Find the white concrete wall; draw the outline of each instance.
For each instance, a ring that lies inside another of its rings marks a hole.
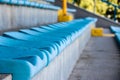
[[[5,31],[15,29],[27,28],[37,26],[44,25],[42,24],[56,23],[57,21],[57,11],[53,10],[43,9],[30,7],[20,6],[8,5],[4,4],[0,4],[0,31]]]

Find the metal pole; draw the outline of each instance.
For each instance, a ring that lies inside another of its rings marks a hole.
[[[114,21],[116,21],[116,20],[117,8],[118,7],[114,6],[115,10],[114,8]]]
[[[63,0],[63,15],[67,15],[67,0]]]

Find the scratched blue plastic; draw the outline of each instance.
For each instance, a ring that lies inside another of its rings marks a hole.
[[[40,70],[44,68],[47,64],[47,57],[45,52],[41,50],[42,51],[35,49],[33,49],[23,48],[3,46],[1,44],[0,49],[0,73],[12,73],[13,75],[13,80],[31,80],[29,79]]]
[[[65,25],[65,26],[69,26],[69,27],[61,28],[56,31],[54,31],[52,30],[53,33],[49,33],[49,35],[55,33],[55,32],[59,34],[54,34],[54,37],[55,35],[60,36],[62,35],[63,36],[63,35],[69,35],[71,37],[71,39],[74,39],[72,38],[72,35],[76,34],[77,30],[76,31],[74,30],[75,28],[77,29],[77,28],[79,29],[82,28],[82,26],[84,26],[85,24],[89,23],[90,20],[84,21],[81,20],[83,24],[80,25],[80,27],[74,27],[74,29],[73,29],[73,27],[70,27],[70,26],[77,26],[77,24],[76,25],[74,24],[73,25],[71,24],[71,25]],[[45,33],[46,32],[47,34],[48,30],[50,30],[50,28],[47,28],[47,27],[44,28],[44,27],[41,28],[41,27],[40,28],[32,28],[33,30],[40,32],[40,33],[43,33],[43,32]],[[73,32],[71,33],[70,31],[75,31],[75,32]],[[52,25],[48,26],[48,27],[51,27]],[[58,26],[56,26],[57,28]],[[70,29],[70,28],[72,28]],[[27,33],[27,31],[26,32]],[[78,23],[79,24],[79,23]],[[60,25],[61,26],[61,25]],[[63,26],[62,26],[63,27]],[[68,28],[69,28],[69,29]],[[62,30],[63,29],[63,30]],[[25,31],[24,31],[25,32]],[[73,37],[74,37],[74,36]]]
[[[35,42],[33,41],[26,41],[18,40],[14,39],[1,36],[0,37],[0,45],[8,46],[15,47],[24,47],[31,48],[29,49],[35,48],[39,50],[45,50],[49,53],[47,53],[48,59],[49,62],[47,63],[49,64],[50,61],[54,59],[58,52],[57,53],[57,49],[55,45],[51,43]]]
[[[116,26],[111,26],[110,29],[113,33],[120,33],[120,27]]]
[[[45,26],[40,26],[36,28],[26,29],[21,29],[20,31],[16,32],[5,32],[3,36],[0,36],[0,73],[12,73],[13,79],[14,80],[29,80],[38,72],[42,70],[45,66],[50,66],[48,65],[62,50],[70,44],[78,37],[83,33],[85,29],[95,22],[95,19],[93,18],[86,18],[84,19],[79,19],[68,22],[65,22],[53,24]],[[9,66],[9,68],[7,67],[6,69],[6,66]]]
[[[120,45],[120,27],[118,26],[112,26],[110,27],[111,33],[112,31],[115,35],[115,38],[118,43],[119,47]]]
[[[45,32],[43,36],[42,33],[32,30],[28,29],[23,29],[25,30],[19,30],[23,33],[25,34],[23,35],[27,35],[28,37],[28,35],[32,37],[34,37],[32,36],[39,38],[37,40],[41,39],[45,39],[41,42],[50,41],[48,42],[52,41],[53,43],[53,41],[57,43],[58,45],[58,47],[59,51],[58,49],[59,53],[64,49],[64,48],[67,44],[68,43],[70,42],[70,37],[69,36],[67,37],[62,37],[58,35],[56,35],[49,33],[46,34]],[[51,38],[51,36],[52,36],[52,37]],[[61,38],[60,39],[60,37],[61,37]]]
[[[27,41],[32,42],[33,42],[37,44],[41,44],[40,45],[45,47],[51,45],[52,45],[55,50],[55,51],[57,55],[60,51],[58,50],[62,50],[64,46],[62,45],[66,42],[63,42],[66,40],[58,37],[56,38],[52,37],[54,38],[52,38],[48,36],[43,35],[39,36],[35,36],[27,34],[26,34],[19,32],[8,32],[3,34],[5,35],[5,36],[20,40],[23,40],[29,42]],[[43,37],[42,38],[42,36],[43,36]],[[54,57],[55,57],[55,56],[54,55]]]
[[[120,47],[120,33],[115,33],[115,38],[118,44],[119,49]]]

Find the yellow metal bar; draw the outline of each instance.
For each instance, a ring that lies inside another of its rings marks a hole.
[[[91,35],[94,37],[115,37],[115,34],[108,34],[104,33],[104,29],[102,28],[95,28],[95,27],[91,29]]]
[[[63,0],[63,7],[62,5],[63,9],[63,15],[67,15],[67,0]]]
[[[115,37],[115,35],[113,34],[103,34],[103,37]]]
[[[67,13],[67,0],[62,0],[62,9],[58,11],[58,21],[60,22],[64,22],[73,20],[73,16]]]

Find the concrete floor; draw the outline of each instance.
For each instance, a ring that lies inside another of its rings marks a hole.
[[[118,48],[114,39],[115,38],[109,37],[92,37],[88,43],[82,54],[77,63],[76,66],[75,66],[73,71],[68,80],[120,80],[120,49],[118,49]],[[108,30],[104,31],[107,33],[110,31]]]

